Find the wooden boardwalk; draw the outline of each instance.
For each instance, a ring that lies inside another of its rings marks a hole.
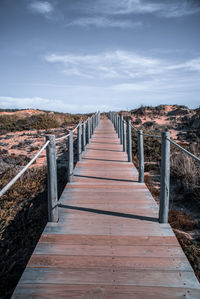
[[[119,140],[111,122],[107,120],[101,120],[100,125],[96,130],[81,160],[76,167],[73,182],[67,185],[61,197],[59,204],[59,223],[48,223],[22,276],[12,298],[83,298],[87,299],[114,298],[200,298],[200,286],[169,224],[158,224],[158,207],[144,183],[138,183],[138,174],[133,164],[127,162],[127,154],[123,152]]]

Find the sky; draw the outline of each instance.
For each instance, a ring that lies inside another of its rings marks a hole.
[[[124,109],[128,110],[136,108],[142,105],[179,104],[195,108],[200,106],[200,1],[180,0],[52,0],[45,1],[39,0],[0,0],[0,108],[33,108],[51,110],[62,112],[81,113],[99,111],[118,111]]]

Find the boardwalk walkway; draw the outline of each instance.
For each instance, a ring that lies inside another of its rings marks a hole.
[[[48,223],[20,281],[14,293],[12,298],[83,298],[87,299],[114,298],[200,298],[200,287],[191,267],[169,225],[158,223],[158,207],[145,185],[137,182],[138,174],[132,163],[127,162],[127,155],[123,151],[110,120],[101,120],[100,125],[96,130],[91,141],[86,150],[81,161],[76,166],[73,182],[67,185],[62,195],[59,205],[59,223]]]

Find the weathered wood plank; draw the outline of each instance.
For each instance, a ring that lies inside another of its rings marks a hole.
[[[185,288],[156,287],[138,286],[107,286],[99,284],[95,285],[80,285],[46,284],[21,284],[16,293],[13,297],[14,299],[29,298],[42,298],[40,299],[48,298],[53,299],[57,298],[86,299],[99,299],[103,298],[108,299],[125,299],[142,299],[147,298],[147,293],[149,299],[161,298],[166,299],[179,298],[195,299],[199,299],[199,291],[195,289]]]
[[[105,270],[93,269],[84,269],[84,271],[77,270],[73,269],[53,268],[26,268],[25,275],[23,275],[18,285],[27,283],[29,284],[33,282],[38,283],[45,283],[52,284],[56,283],[63,284],[92,284],[115,285],[121,285],[148,286],[160,286],[171,287],[194,288],[198,288],[199,286],[198,282],[193,272],[181,271],[155,271],[144,269],[146,270],[117,270],[109,269]]]
[[[124,257],[112,256],[104,256],[103,260],[101,256],[93,256],[82,255],[78,256],[70,255],[66,259],[66,255],[58,255],[45,254],[34,254],[31,258],[27,266],[27,267],[32,268],[39,268],[37,267],[46,268],[53,268],[57,267],[59,268],[84,269],[94,268],[97,269],[109,269],[112,264],[112,269],[134,269],[132,270],[141,269],[152,269],[153,271],[157,270],[170,271],[192,271],[191,267],[184,257],[151,257],[147,256],[143,257],[130,257],[122,256]]]
[[[112,256],[119,257],[117,256],[138,257],[184,257],[184,254],[179,246],[175,247],[174,245],[172,246],[122,246],[124,245],[119,246],[115,245],[116,246],[90,245],[78,245],[80,246],[69,245],[50,243],[44,243],[40,242],[34,251],[34,254],[51,254],[60,255],[58,254],[65,255],[75,255],[79,256],[80,255],[85,256],[83,255],[92,256]]]
[[[116,245],[124,245],[129,246],[127,245],[148,246],[152,246],[150,245],[157,246],[167,246],[171,245],[178,246],[179,244],[176,238],[172,237],[168,237],[152,236],[149,237],[145,236],[133,237],[135,236],[109,236],[101,235],[103,236],[89,235],[83,235],[85,234],[77,235],[61,235],[47,234],[47,235],[43,233],[40,238],[40,242],[45,243],[68,244],[81,245],[79,244],[92,245],[108,245],[112,244],[113,246]]]

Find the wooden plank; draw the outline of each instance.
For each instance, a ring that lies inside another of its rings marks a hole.
[[[89,245],[106,245],[110,244],[115,245],[126,245],[126,246],[130,245],[132,246],[133,244],[139,246],[152,246],[150,245],[157,246],[167,246],[171,245],[178,246],[179,244],[177,240],[174,236],[170,237],[150,236],[151,237],[145,236],[141,236],[137,237],[131,236],[109,236],[101,235],[103,236],[89,235],[83,235],[85,234],[77,235],[65,235],[47,234],[43,233],[39,241],[43,243],[47,243],[66,244],[71,244],[78,245],[82,244]]]
[[[57,298],[86,299],[99,299],[103,298],[108,299],[126,299],[142,299],[147,298],[147,293],[149,299],[161,298],[165,299],[180,298],[195,299],[199,299],[199,291],[195,289],[189,288],[162,287],[136,286],[107,286],[99,284],[93,285],[73,285],[53,284],[20,284],[20,288],[18,288],[13,297],[14,299],[29,298],[42,298],[40,299],[48,298],[52,299]]]
[[[58,254],[65,255],[70,255],[79,256],[77,255],[85,256],[83,255],[92,256],[112,256],[119,257],[117,256],[138,257],[184,257],[184,254],[180,246],[175,247],[174,245],[172,246],[122,246],[124,245],[119,246],[115,245],[116,246],[100,245],[81,245],[77,246],[65,244],[45,243],[39,242],[37,246],[34,251],[34,254],[51,254],[60,255]]]
[[[56,283],[63,284],[92,284],[115,285],[124,285],[147,286],[160,286],[171,287],[194,288],[198,288],[199,284],[193,272],[181,271],[155,271],[144,269],[146,270],[115,270],[109,269],[105,270],[95,269],[84,269],[82,272],[81,270],[57,268],[26,268],[25,275],[23,275],[18,285],[27,283],[29,284],[33,282],[38,283],[45,283],[52,284]]]
[[[104,256],[103,260],[101,256],[90,256],[82,255],[78,256],[70,255],[66,259],[66,255],[58,254],[60,255],[52,255],[45,253],[47,254],[34,254],[31,258],[27,266],[27,267],[32,268],[39,268],[37,267],[46,268],[56,268],[56,267],[60,268],[83,269],[95,268],[96,269],[109,269],[112,264],[112,269],[134,269],[132,270],[141,269],[164,270],[167,271],[171,270],[176,271],[192,271],[190,264],[186,261],[185,257],[151,257],[147,256],[143,257],[130,257],[122,256],[124,257],[108,256]]]

